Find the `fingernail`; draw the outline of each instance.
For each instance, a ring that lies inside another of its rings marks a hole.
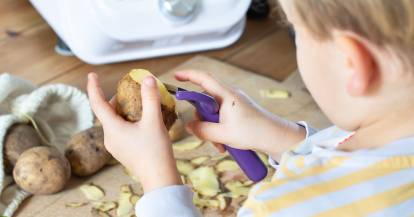
[[[144,79],[144,84],[149,87],[155,87],[155,79],[151,77],[148,77]]]
[[[89,73],[88,74],[88,80],[91,80],[97,77],[96,73],[92,72],[91,72]]]

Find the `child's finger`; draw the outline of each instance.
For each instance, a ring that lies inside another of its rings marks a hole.
[[[147,76],[143,81],[143,85],[141,85],[142,110],[142,120],[147,120],[151,122],[156,121],[161,121],[162,123],[161,102],[158,87],[154,78],[150,76]]]
[[[196,109],[194,112],[194,119],[198,121],[201,121],[201,118],[199,113]]]
[[[213,143],[213,144],[217,150],[221,153],[224,153],[226,151],[223,145],[218,143]]]
[[[189,70],[187,71],[179,71],[175,73],[175,78],[180,81],[189,81],[200,86],[215,98],[221,101],[223,100],[224,96],[230,93],[228,89],[221,85],[217,80],[207,73],[194,70]]]
[[[111,122],[112,123],[115,121],[120,121],[121,119],[120,118],[115,112],[111,106],[105,99],[104,95],[101,88],[99,84],[98,77],[95,73],[90,73],[88,76],[88,80],[87,89],[89,97],[90,104],[92,109],[97,117],[103,125],[105,125]]]
[[[116,99],[116,95],[115,95],[110,99],[109,103],[114,110],[116,109],[116,103],[117,103]]]
[[[220,153],[224,153],[226,151],[223,145],[218,143],[214,143],[213,141],[213,144]],[[197,121],[201,121],[200,115],[197,111],[193,112],[196,114],[194,114],[195,116],[195,120]]]
[[[202,140],[205,140],[218,143],[224,143],[226,142],[222,140],[223,136],[223,132],[225,132],[220,124],[216,123],[207,122],[195,121],[194,121],[187,124],[186,128],[189,133],[193,134]]]

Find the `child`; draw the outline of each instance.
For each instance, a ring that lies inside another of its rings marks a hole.
[[[281,162],[272,182],[256,184],[237,216],[413,216],[414,210],[414,0],[280,0],[282,7],[296,31],[297,57],[300,71],[309,90],[321,108],[335,126],[316,133],[304,123],[295,124],[268,113],[250,101],[245,95],[220,83],[206,73],[191,71],[177,72],[176,78],[181,81],[189,81],[201,86],[220,102],[220,124],[194,121],[187,126],[190,132],[203,139],[243,149],[253,149],[268,153],[274,166]],[[192,203],[192,192],[181,183],[175,165],[169,140],[160,113],[160,102],[154,79],[147,77],[142,87],[143,117],[139,123],[128,123],[116,115],[111,105],[105,102],[95,74],[90,74],[88,89],[93,110],[104,126],[106,147],[119,161],[130,169],[141,180],[145,193],[136,206],[137,215],[143,217],[159,217],[170,216],[191,217],[200,215]]]

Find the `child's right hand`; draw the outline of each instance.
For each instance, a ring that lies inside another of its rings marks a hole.
[[[242,149],[258,150],[271,155],[277,161],[282,153],[305,138],[306,132],[304,128],[294,123],[273,115],[256,104],[246,95],[242,91],[227,87],[220,83],[207,73],[196,71],[180,71],[175,74],[177,80],[182,81],[189,81],[202,87],[205,91],[216,99],[220,106],[220,123],[203,122],[198,120],[191,122],[187,125],[187,130],[201,139],[210,141],[214,143],[225,144],[235,148]],[[219,146],[220,151],[224,149]]]

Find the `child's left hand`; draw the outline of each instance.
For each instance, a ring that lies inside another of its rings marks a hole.
[[[88,84],[87,89],[91,106],[95,114],[102,124],[104,131],[104,141],[106,149],[119,161],[136,176],[139,178],[145,192],[172,185],[178,185],[182,184],[178,174],[172,151],[171,142],[163,122],[160,106],[160,98],[158,88],[153,77],[149,77],[145,79],[141,88],[143,111],[141,120],[135,123],[127,122],[116,113],[112,104],[106,101],[99,85],[98,78],[95,73],[91,73],[88,77]]]

